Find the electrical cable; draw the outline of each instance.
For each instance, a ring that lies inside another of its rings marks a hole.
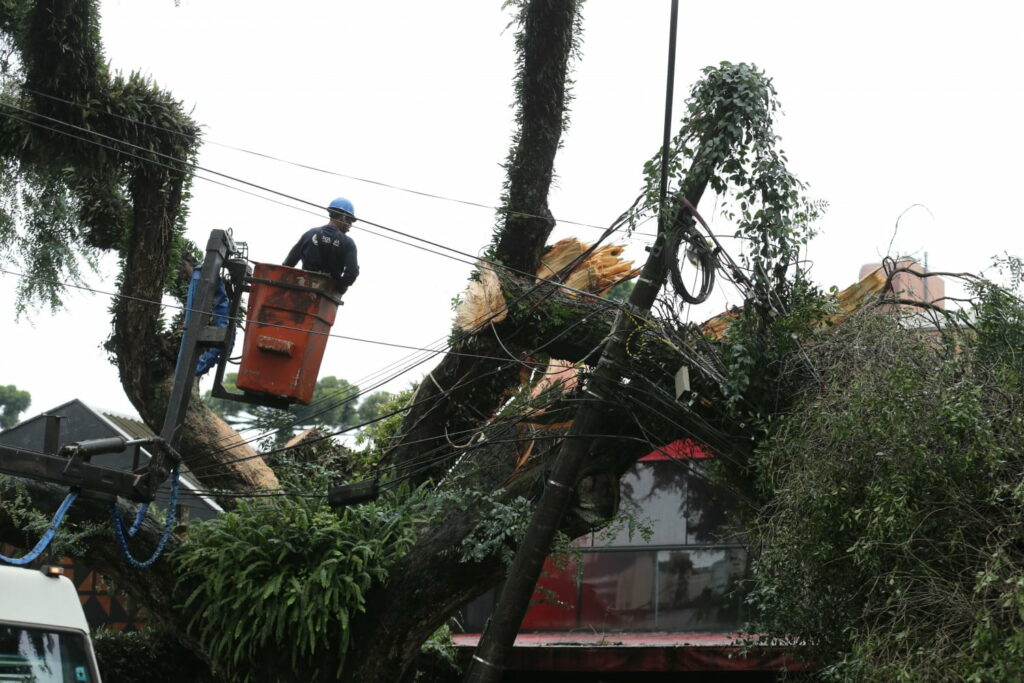
[[[586,296],[595,296],[588,292],[577,290],[574,288],[569,287],[561,283],[554,283],[559,286]],[[267,188],[263,188],[262,186],[256,185],[252,183],[246,183],[252,186],[267,190],[268,191],[275,192]],[[290,195],[286,195],[282,193],[277,193],[300,202],[304,201],[297,198],[291,197]],[[38,125],[42,125],[35,122],[29,121],[24,120],[26,119],[21,119],[17,117],[12,117],[24,121],[31,124]],[[613,223],[613,227],[606,230],[605,234],[606,236],[616,227]],[[64,124],[74,128],[81,128],[71,125],[73,124],[67,124],[56,119],[57,123],[64,123]],[[370,224],[375,225],[379,227],[382,227],[387,230],[392,230],[385,226],[381,226],[377,224],[370,222]],[[68,134],[64,131],[60,131],[53,129],[49,129],[57,133],[64,134]],[[628,212],[620,218],[619,223],[620,223],[628,216]],[[86,132],[94,132],[87,129],[80,129]],[[403,233],[400,231],[396,231],[400,234],[407,235],[407,233]],[[85,138],[78,138],[88,142],[95,142],[83,139]],[[316,205],[314,203],[310,202],[304,202],[312,205]],[[418,239],[413,236],[409,235],[412,239]],[[247,181],[242,181],[237,179],[234,179],[244,183]],[[515,269],[511,269],[505,268],[510,270],[515,271]],[[131,145],[131,143],[123,143],[126,144]],[[48,127],[42,126],[46,129]],[[103,134],[97,134],[101,136]],[[416,246],[415,244],[410,246]],[[51,118],[49,117],[43,117],[46,118]],[[79,137],[77,136],[71,136],[74,137]],[[105,137],[110,137],[108,136],[102,136]],[[226,175],[224,174],[218,174],[221,175]],[[12,114],[8,116],[13,116]],[[137,156],[136,154],[132,156]],[[634,206],[636,203],[634,201]],[[436,244],[431,242],[430,242],[432,244]],[[640,199],[638,198],[637,202]],[[52,119],[50,120],[56,120]],[[163,155],[166,156],[168,155]],[[146,160],[149,161],[151,160]],[[181,162],[184,163],[186,162]],[[229,177],[231,176],[226,176]],[[439,245],[442,246],[444,245]]]
[[[171,476],[170,499],[163,532],[153,552],[148,559],[141,561],[135,558],[128,547],[125,533],[124,524],[116,503],[111,503],[108,507],[108,511],[111,518],[116,539],[119,547],[128,564],[138,570],[148,569],[159,559],[172,533],[176,515],[180,480],[180,465],[175,465],[172,469]]]
[[[66,127],[102,138],[127,147],[138,149],[148,154],[168,159],[189,168],[193,171],[202,171],[275,195],[323,210],[318,203],[307,200],[252,182],[156,151],[80,126],[63,121],[59,119],[27,110],[12,104],[0,101],[0,106],[7,107],[31,116],[38,117]],[[497,262],[493,262],[463,251],[374,222],[364,218],[358,218],[359,222],[421,242],[485,264],[496,269],[501,269],[519,276],[533,278],[537,276]],[[176,171],[181,171],[182,169],[108,145],[63,131],[13,114],[0,112],[3,115],[18,121],[106,148],[116,152]],[[581,296],[596,296],[591,293],[562,284],[558,285]],[[352,226],[357,229],[364,229],[357,226]],[[196,176],[205,180],[204,176]]]
[[[77,491],[71,491],[66,496],[59,507],[43,535],[33,548],[20,558],[15,558],[0,554],[0,560],[11,565],[22,566],[35,561],[46,549],[54,537],[66,514],[79,495]]]
[[[429,193],[376,180],[359,177],[277,157],[272,155],[200,137],[203,143],[212,145],[327,175],[343,178],[429,198],[451,202],[473,207],[488,209],[504,214],[532,218],[551,219],[564,224],[603,230],[603,226],[570,220],[537,215],[482,203]],[[191,140],[192,136],[177,130],[111,112],[99,112],[119,119],[171,133]],[[91,112],[99,111],[83,103],[70,100],[22,86],[22,91],[75,106]],[[650,237],[656,236],[648,233],[635,233]]]
[[[463,332],[460,338],[448,344],[449,349],[455,343],[477,332],[489,323],[496,317],[520,300],[524,298],[546,282],[550,282],[550,280],[543,280],[536,283],[528,290],[520,295],[513,301],[505,304],[500,311],[495,312],[469,330]],[[561,269],[559,273],[552,274],[552,278],[560,277],[562,273],[570,272],[581,262],[595,250],[600,243],[602,241],[621,225],[629,211],[627,211],[614,223],[610,227],[606,229],[605,234],[588,249],[578,256],[571,262]],[[541,346],[541,348],[561,337],[567,331],[564,330],[552,339]],[[610,307],[616,307],[615,303],[603,298],[597,299]],[[573,324],[570,328],[582,322],[585,318]],[[531,354],[536,354],[538,350],[534,350]],[[436,398],[440,399],[441,395]],[[550,295],[554,290],[547,295]]]
[[[322,210],[318,203],[306,200],[233,176],[200,166],[200,165],[140,146],[130,142],[118,139],[108,135],[52,117],[37,113],[9,103],[0,102],[0,106],[4,106],[31,116],[42,118],[49,121],[123,145],[137,149],[150,154],[165,158],[193,169],[193,172],[201,170],[281,197]],[[521,276],[534,277],[532,275],[499,263],[494,263],[450,247],[364,219],[358,219],[363,223],[416,240],[477,261],[486,263],[493,268],[501,268]],[[32,125],[81,140],[85,142],[98,145],[112,150],[127,155],[174,170],[181,170],[171,166],[107,145],[43,125],[38,122],[19,117],[12,114],[3,114],[9,117],[27,124]],[[711,230],[688,201],[684,197],[682,200],[699,219],[716,243],[718,249],[724,251]],[[594,296],[590,293],[562,285],[568,289],[585,296]],[[241,190],[230,185],[218,182],[216,183],[232,189]],[[211,179],[196,175],[201,179],[216,182]],[[735,268],[735,264],[730,260],[731,265]],[[371,234],[378,234],[371,231],[367,231]],[[625,213],[621,220],[626,218]]]
[[[442,350],[368,339],[312,330],[306,330],[285,325],[261,322],[260,325],[280,329],[306,332],[311,335],[322,336],[375,345],[425,352],[436,355],[442,353],[448,353],[452,355],[491,360],[506,360],[502,357]],[[21,278],[31,279],[97,294],[129,300],[181,311],[196,312],[180,305],[156,301],[119,293],[101,290],[69,282],[52,280],[0,268],[0,274],[5,274]],[[227,319],[236,322],[245,322],[242,318],[224,315]]]
[[[351,430],[360,429],[381,420],[411,409],[429,401],[437,401],[444,397],[444,393],[433,397],[429,397],[363,423],[344,428],[306,441],[291,448],[297,448],[329,438]],[[290,450],[287,446],[264,453],[255,454],[217,463],[212,463],[203,467],[197,468],[193,471],[207,471],[212,468],[219,467],[225,467],[243,461],[271,455]],[[449,389],[449,391],[455,390],[484,379],[492,375],[505,370],[514,363],[506,361],[504,365],[486,372]],[[571,332],[573,328],[583,323],[586,319],[581,319],[568,326],[535,349],[531,353],[537,353],[563,336]],[[230,447],[208,453],[196,457],[208,458],[212,455],[230,450]],[[395,439],[404,438],[409,432],[391,437]]]
[[[548,437],[533,435],[529,438],[505,439],[492,439],[452,452],[447,452],[435,457],[421,457],[413,461],[402,463],[401,467],[407,470],[406,475],[387,481],[386,486],[392,486],[433,467],[447,459],[476,450],[485,446],[501,443],[515,443],[548,438],[560,438],[556,437]],[[529,417],[536,413],[537,408],[533,412],[516,416],[508,421],[508,426],[523,422]],[[446,447],[442,446],[431,450],[420,456],[429,456],[434,452],[446,450]],[[655,413],[659,411],[648,404],[643,404]],[[663,418],[674,422],[673,419],[661,414]],[[635,437],[625,437],[617,436],[614,438],[632,438],[643,441]],[[386,469],[396,469],[400,466],[393,466]],[[315,496],[316,494],[308,493],[303,495]],[[702,419],[707,428],[712,428]],[[301,495],[294,493],[289,493],[286,495]],[[237,494],[243,497],[249,494]],[[546,404],[548,406],[552,405],[553,401]],[[637,421],[635,413],[631,413]],[[636,387],[629,387],[635,391]],[[410,470],[410,465],[415,466]],[[649,443],[654,444],[648,438]],[[608,436],[606,435],[594,435],[598,436]],[[638,425],[643,429],[642,425]]]
[[[449,348],[454,344],[474,334],[492,320],[503,311],[520,299],[524,297],[539,286],[538,284],[512,302],[508,304],[500,311],[494,313],[473,328],[462,333],[460,337],[447,345]],[[301,419],[307,420],[320,414],[324,414],[366,392],[378,387],[394,378],[393,377],[380,383],[375,387],[344,398],[340,399],[338,403],[325,409],[311,415],[308,415]],[[537,349],[535,349],[526,355],[534,355],[539,351],[565,334],[573,327],[584,322],[586,318],[577,321]],[[285,426],[292,427],[298,424],[298,418],[289,425],[285,425],[258,436],[246,440],[240,443],[250,443],[264,438],[277,432]],[[199,456],[195,456],[197,459],[206,456],[213,455],[224,450],[228,450],[242,444],[236,442],[229,445],[221,451],[217,451]],[[398,374],[404,374],[416,366],[431,358],[427,357],[422,360],[403,370]],[[521,360],[516,361],[525,365],[530,369],[535,370],[539,367],[544,367],[546,370],[547,364],[540,365],[536,364],[532,367]],[[497,357],[490,357],[480,356],[478,357],[496,360],[505,360]],[[612,307],[611,302],[605,299],[600,300]],[[451,355],[459,355],[456,352]]]
[[[145,511],[144,509],[141,509],[137,517],[136,522],[132,527],[132,530],[129,530],[129,535],[133,535],[133,530],[137,530],[138,527],[144,517]],[[564,330],[557,335],[551,340],[547,342],[540,347],[541,349],[545,346],[551,343],[561,336],[569,332],[571,328]],[[474,357],[479,357],[491,359],[496,360],[503,360],[497,357],[495,357],[474,355]],[[225,465],[229,463],[214,463],[207,466],[207,468]],[[409,406],[398,411],[396,411],[384,417],[388,417],[392,415],[412,407],[413,406]],[[369,422],[361,425],[357,425],[349,429],[354,429],[363,427],[373,422]],[[270,453],[259,454],[262,455],[268,455],[272,453],[278,453],[288,449],[279,449]],[[234,443],[222,450],[229,450],[240,444]],[[341,430],[343,431],[336,432],[328,436],[334,436],[348,430]],[[574,323],[574,325],[581,324],[585,320],[581,320]],[[0,271],[1,272],[6,272],[17,275],[21,275],[16,273],[12,273],[9,271]],[[112,296],[119,296],[121,295],[106,293]],[[521,363],[521,360],[515,359],[514,363],[515,362]],[[197,472],[198,471],[202,471],[206,468],[198,468]],[[88,291],[100,291],[91,289]],[[159,303],[155,302],[149,301],[149,303]],[[157,305],[168,305],[160,303]],[[177,308],[182,308],[177,306],[171,306]],[[88,287],[83,289],[89,289]],[[609,307],[613,307],[610,304]],[[247,457],[242,459],[248,459]],[[236,462],[235,460],[230,462]]]
[[[241,461],[253,459],[260,456],[267,456],[282,453],[291,449],[287,445],[264,454],[260,454],[220,463],[213,463],[203,468],[198,468],[199,472],[211,468],[225,466]],[[450,391],[464,387],[498,373],[503,372],[515,364],[516,360],[511,360],[503,366],[456,385],[449,390]],[[345,432],[364,427],[377,421],[376,420],[345,428],[304,441],[291,448],[297,447],[335,436]],[[379,418],[384,419],[413,409],[426,402],[440,400],[446,394],[442,393],[411,403],[400,409]],[[562,336],[569,333],[574,326],[582,325],[584,321],[579,321],[560,332],[533,352],[536,353]],[[391,440],[397,440],[407,436],[409,432],[393,435]],[[407,463],[402,463],[399,467],[404,467]]]
[[[669,240],[664,253],[669,269],[672,284],[677,294],[687,303],[694,305],[700,304],[707,300],[713,290],[716,261],[714,252],[709,248],[698,235],[688,231],[684,233],[678,233]],[[693,292],[686,286],[681,273],[681,259],[689,260],[698,268],[701,278],[700,286]],[[680,254],[683,245],[687,245],[685,250]]]
[[[443,349],[439,350],[402,345],[383,342],[378,342],[340,335],[311,331],[307,331],[311,334],[320,334],[339,338],[400,348],[410,348],[431,354],[413,365],[399,372],[368,390],[356,394],[322,410],[319,414],[325,413],[365,393],[381,386],[437,355],[444,353],[450,355],[477,358],[489,360],[502,361],[507,360],[499,356],[487,356],[479,354],[470,354]],[[109,296],[125,298],[151,304],[184,311],[185,307],[110,292],[106,292],[81,285],[61,282],[64,286]],[[229,450],[234,448],[269,436],[278,431],[276,429],[267,434],[263,434],[240,442],[232,442],[219,451],[199,455],[186,459],[191,461]],[[32,277],[19,273],[0,268],[0,273],[23,277]],[[286,326],[267,323],[264,326],[280,327],[286,329],[297,329]],[[301,419],[308,419],[316,414]],[[231,319],[237,321],[237,317]]]
[[[563,284],[564,283],[557,283],[557,282],[553,284],[555,284],[558,286],[581,295],[594,297],[597,298],[596,296],[589,292],[584,291],[573,288]],[[7,115],[20,120],[34,125],[38,125],[44,128],[46,128],[60,134],[71,135],[69,134],[64,131],[61,131],[44,126],[35,122],[25,120],[18,117],[14,117],[13,115]],[[110,146],[103,145],[99,143],[95,143],[95,141],[91,141],[84,138],[80,138],[79,136],[70,135],[72,136],[70,137],[74,137],[82,140],[86,142],[90,142],[96,144],[100,144],[100,146],[108,147]],[[504,266],[506,270],[510,270],[512,272],[519,272],[515,270],[517,269],[512,269],[508,267]],[[611,234],[610,233],[610,231],[615,227],[613,224],[613,228],[609,228],[606,232],[605,235]],[[380,226],[378,225],[380,224],[370,223],[377,226],[382,227],[383,227],[384,229],[391,230],[385,226]],[[619,223],[621,223],[625,218],[627,214],[624,214],[622,218],[621,217]],[[143,159],[147,161],[152,161],[147,159],[143,157],[138,157],[138,155],[131,155]],[[247,183],[249,184],[256,187],[261,187],[263,186],[256,185],[251,183]],[[282,195],[283,196],[291,198],[290,195],[285,195],[282,193],[277,193]],[[87,129],[81,129],[86,131],[87,132],[94,132]],[[409,245],[412,246],[417,246],[417,248],[421,248],[422,249],[424,247],[419,247],[416,245]],[[315,205],[314,203],[310,202],[304,202],[310,204]],[[75,126],[71,126],[71,124],[64,124],[72,127],[76,127]],[[298,201],[302,201],[304,200],[299,200],[296,198],[292,198],[297,200]],[[130,143],[124,143],[130,145],[132,144]],[[238,181],[243,183],[246,181]],[[401,233],[402,235],[407,234],[405,233]],[[115,149],[117,152],[116,148],[112,148],[110,149]],[[272,192],[274,192],[271,190],[267,190]],[[635,204],[637,202],[634,202],[634,206]],[[47,118],[51,118],[49,117],[44,117]],[[224,174],[219,174],[222,175],[226,175]],[[224,184],[222,183],[217,183],[220,184]],[[108,137],[110,136],[106,136],[104,137]],[[232,186],[228,186],[226,187],[230,187]],[[433,252],[431,253],[435,253],[437,252]],[[452,258],[454,257],[450,257],[448,258]],[[58,123],[60,123],[59,120]],[[98,134],[101,135],[103,134]],[[168,155],[163,155],[166,156]],[[184,163],[186,162],[181,162]],[[429,251],[431,250],[426,250]]]
[[[190,469],[192,473],[197,475],[201,472],[207,472],[218,467],[225,467],[243,461],[270,456],[292,450],[328,439],[346,432],[360,429],[393,416],[407,411],[422,404],[438,400],[444,395],[440,395],[415,401],[403,407],[375,417],[359,424],[353,425],[309,439],[295,446],[287,446],[226,461],[214,463]],[[492,375],[507,369],[512,364],[506,360],[505,364],[454,386],[449,391],[465,387],[473,383],[481,381]],[[211,455],[228,450],[216,451],[204,455],[206,459]],[[405,435],[396,435],[396,438]]]
[[[191,164],[195,169],[202,170],[206,172],[210,172],[220,176],[228,178],[236,182],[240,182],[262,190],[283,196],[294,201],[299,201],[297,202],[308,204],[319,207],[317,204],[311,202],[307,202],[296,197],[282,193],[277,192],[268,188],[236,178],[207,169],[197,166],[199,165]],[[385,226],[375,223],[371,221],[363,221],[368,224],[403,235],[403,236],[432,245],[433,246],[451,251],[454,253],[459,253],[473,258],[473,256],[445,246],[429,241],[401,231],[394,230]],[[98,136],[113,140],[116,142],[120,142],[129,146],[139,147],[123,141],[118,141],[114,138],[111,138],[95,131],[75,126],[72,124],[48,117],[30,112],[14,106],[5,104],[5,105],[34,116],[40,116],[47,119],[51,120],[63,125],[81,130],[88,133],[91,133]],[[34,121],[30,121],[16,117],[12,115],[7,115],[16,119],[32,125],[41,125]],[[156,154],[170,158],[180,163],[187,163],[169,156],[170,155],[163,155],[159,153],[154,153]],[[61,131],[54,129],[50,129],[57,133],[64,134],[68,134],[64,131]],[[593,296],[590,292],[581,292],[580,293]],[[95,141],[84,140],[87,142],[93,142]],[[427,350],[425,349],[416,349],[419,350]],[[122,150],[118,150],[114,150],[123,152]],[[568,288],[569,290],[574,289],[572,288]],[[77,137],[76,135],[71,137]],[[143,151],[149,151],[148,149]],[[291,208],[297,208],[296,206]],[[414,348],[413,346],[408,348]],[[339,335],[333,335],[336,336],[341,336]],[[152,161],[147,159],[146,159],[148,161]],[[45,126],[41,126],[45,128]]]
[[[30,279],[59,284],[66,287],[103,295],[127,299],[173,309],[185,311],[187,307],[134,297],[118,293],[110,292],[62,281],[53,281],[7,270],[0,267],[0,273]],[[485,356],[478,354],[467,354],[441,349],[423,348],[344,336],[340,335],[308,331],[311,334],[322,334],[350,340],[399,348],[412,349],[430,354],[416,365],[420,364],[441,353],[448,353],[452,355],[465,356],[501,361],[506,360],[498,356]],[[412,369],[414,365],[398,372],[394,375],[367,390],[351,396],[351,400],[381,386]],[[231,443],[227,450],[249,442],[248,441]],[[268,323],[267,325],[287,329],[299,329],[281,325],[273,325]],[[326,412],[344,404],[342,403],[329,407]],[[131,529],[137,529],[138,519]],[[239,318],[230,318],[238,323]],[[129,535],[135,535],[130,528]],[[266,438],[264,435],[257,438]]]

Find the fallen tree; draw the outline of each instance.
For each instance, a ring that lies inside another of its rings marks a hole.
[[[556,152],[566,123],[567,73],[578,48],[579,6],[571,0],[517,2],[517,130],[509,157],[504,202],[492,244],[470,286],[475,310],[463,310],[452,332],[450,351],[399,411],[373,435],[377,446],[354,477],[380,477],[386,492],[378,502],[335,514],[319,500],[290,495],[289,485],[326,488],[332,470],[314,455],[274,472],[199,400],[192,400],[181,451],[197,475],[236,509],[175,539],[170,554],[155,571],[137,573],[123,565],[113,538],[93,532],[79,549],[85,562],[118,580],[184,643],[231,677],[242,679],[399,681],[421,645],[460,606],[499,581],[551,460],[576,412],[598,347],[621,304],[598,295],[634,271],[607,245],[558,245],[549,252],[546,244],[554,222],[546,204]],[[137,76],[111,75],[100,59],[95,2],[88,0],[25,0],[0,8],[0,31],[22,62],[5,95],[0,151],[11,195],[61,198],[9,207],[7,224],[64,226],[34,241],[30,228],[7,228],[35,277],[25,296],[59,298],[59,281],[76,273],[75,251],[116,250],[123,262],[109,348],[128,396],[150,427],[162,418],[180,330],[164,326],[157,304],[165,291],[181,297],[192,250],[181,237],[198,129],[171,97]],[[750,241],[744,276],[733,266],[726,270],[746,291],[747,303],[732,325],[737,339],[774,340],[789,350],[820,326],[832,309],[795,266],[815,212],[800,198],[800,184],[787,172],[771,125],[776,106],[770,79],[746,64],[710,67],[691,93],[689,109],[671,149],[672,200],[661,217],[668,243],[690,225],[691,211],[710,188],[732,207],[740,234]],[[766,342],[745,348],[665,314],[640,320],[620,367],[621,392],[601,405],[602,420],[563,529],[566,539],[606,523],[615,515],[619,477],[643,452],[686,435],[711,446],[723,462],[746,463],[769,416],[787,407],[764,389],[782,374]],[[7,490],[0,537],[25,543],[24,499]],[[657,211],[658,162],[650,162],[644,200],[617,224]],[[36,510],[51,510],[62,492],[31,484],[24,490]],[[692,367],[689,400],[677,401],[671,378],[681,363]],[[574,365],[570,387],[543,380],[554,359]],[[94,505],[74,509],[70,528],[84,530],[104,516]],[[151,548],[160,530],[150,521],[132,544]],[[56,244],[64,260],[32,259]]]

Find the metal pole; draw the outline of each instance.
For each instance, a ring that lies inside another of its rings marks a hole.
[[[672,117],[672,108],[674,92],[674,73],[675,69],[678,5],[678,0],[672,0],[671,11],[669,46],[664,124],[662,154],[660,194],[659,199],[659,225],[663,227],[663,217],[667,194],[669,168],[669,148],[671,139]]]
[[[211,316],[215,290],[221,267],[232,250],[233,245],[225,230],[213,230],[209,239],[199,281],[194,292],[191,312],[187,312],[188,318],[179,355],[172,388],[160,436],[175,451],[181,436],[181,426],[185,417],[195,377],[195,372],[201,350],[199,343],[201,332],[208,326]]]
[[[466,683],[495,683],[500,679],[554,536],[569,505],[583,465],[587,460],[592,435],[600,429],[603,415],[600,406],[613,397],[620,380],[625,340],[636,325],[635,318],[619,310],[597,367],[584,391],[588,398],[580,407],[556,460],[514,561],[494,612],[485,627],[465,679]],[[666,263],[659,246],[664,242],[663,223],[659,219],[659,234],[626,308],[648,312],[666,276]],[[677,0],[673,0],[670,36],[670,76],[666,107],[666,140],[671,120],[671,88],[675,51]],[[667,182],[663,164],[662,203]]]

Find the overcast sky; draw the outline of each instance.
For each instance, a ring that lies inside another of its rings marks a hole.
[[[363,179],[493,206],[498,202],[512,124],[513,37],[500,1],[270,2],[216,0],[114,0],[102,3],[102,33],[107,57],[116,70],[144,72],[184,102],[206,133],[199,164],[322,205],[340,194],[351,198],[360,217],[475,255],[489,242],[494,212],[357,181]],[[888,252],[915,253],[935,270],[980,271],[1002,251],[1024,255],[1017,199],[1022,179],[1022,13],[1019,3],[869,2],[723,2],[681,2],[675,109],[677,115],[701,68],[725,60],[754,62],[773,78],[786,114],[777,126],[792,169],[830,208],[809,251],[818,283],[843,287],[855,281],[860,266]],[[556,163],[557,180],[549,201],[556,218],[605,226],[632,202],[642,184],[642,164],[660,147],[670,1],[666,0],[591,0],[585,5],[582,59],[575,68],[571,124]],[[33,393],[29,416],[73,398],[129,414],[134,413],[100,347],[109,332],[108,297],[69,292],[66,310],[14,322],[14,277],[0,275],[0,315],[5,316],[0,384],[14,384]],[[426,348],[447,336],[452,315],[450,300],[459,293],[472,266],[355,229],[363,275],[347,295],[333,332],[378,342]],[[279,263],[302,232],[325,218],[196,179],[187,234],[202,247],[211,229],[231,227],[255,260]],[[363,341],[332,339],[321,371],[367,387],[411,351]],[[114,291],[115,261],[109,258],[87,282],[96,289]],[[708,319],[737,296],[724,290],[690,317]],[[224,144],[352,176],[333,176],[246,154]],[[562,223],[553,236],[591,238],[599,231]],[[429,363],[385,388],[398,389],[427,372]],[[631,239],[630,256],[642,262],[646,236]],[[709,195],[700,209],[710,219],[716,205]],[[728,233],[729,225],[717,218],[713,226]]]

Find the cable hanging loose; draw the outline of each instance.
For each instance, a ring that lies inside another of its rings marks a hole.
[[[172,470],[169,505],[162,534],[153,552],[148,559],[141,561],[135,558],[128,546],[126,536],[131,536],[138,531],[142,517],[145,513],[145,509],[141,509],[132,528],[126,531],[122,517],[115,502],[109,505],[108,511],[112,521],[114,533],[121,551],[129,565],[136,569],[141,570],[147,569],[153,565],[162,554],[164,549],[172,534],[176,518],[176,510],[178,502],[180,481],[180,465],[176,465]]]
[[[79,495],[77,492],[73,491],[68,493],[58,509],[42,537],[30,551],[20,558],[10,557],[0,554],[0,560],[8,564],[20,566],[26,565],[36,560],[46,550],[64,519],[66,514]]]

